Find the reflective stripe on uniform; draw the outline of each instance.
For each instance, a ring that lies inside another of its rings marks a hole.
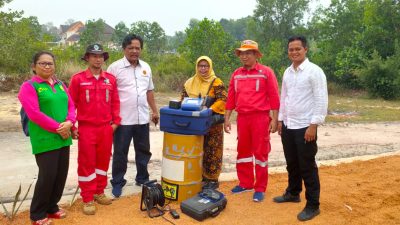
[[[107,176],[107,172],[103,170],[97,169],[95,169],[95,173],[100,175]]]
[[[257,79],[256,84],[256,91],[259,91],[259,87],[260,83],[259,79]]]
[[[235,84],[234,83],[235,91],[236,93],[237,91],[237,82],[236,78],[234,82]]]
[[[87,88],[85,93],[86,95],[86,102],[89,103],[90,99],[89,91]]]
[[[85,177],[86,176],[78,176],[78,181],[85,182],[87,182],[91,181],[96,178],[96,173],[94,173],[90,175]]]
[[[236,162],[237,164],[240,163],[244,163],[253,162],[253,157],[249,157],[247,158],[242,158],[237,160]]]
[[[268,166],[268,161],[265,161],[263,162],[259,160],[255,159],[255,164],[260,165],[258,166],[264,167]]]
[[[257,74],[259,75],[237,75],[233,78],[236,80],[236,79],[240,79],[255,78],[262,78],[267,79],[267,76],[262,74]]]

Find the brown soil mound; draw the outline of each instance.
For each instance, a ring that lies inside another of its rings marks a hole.
[[[330,167],[320,167],[321,187],[321,214],[305,224],[349,224],[355,225],[376,224],[400,224],[400,172],[400,156],[390,156],[367,161],[361,161]],[[272,174],[270,178],[265,201],[261,203],[253,203],[251,192],[236,195],[232,195],[228,192],[237,182],[225,182],[221,184],[220,190],[227,194],[228,203],[227,207],[218,217],[205,220],[203,224],[286,224],[304,224],[297,221],[296,215],[305,206],[304,193],[302,193],[302,202],[298,204],[294,203],[278,204],[272,202],[272,197],[281,194],[287,185],[287,174]],[[86,216],[81,213],[82,202],[78,201],[73,207],[67,209],[69,214],[66,219],[54,221],[58,225],[74,225],[78,224],[97,225],[171,224],[161,217],[150,219],[146,213],[139,210],[140,194],[115,200],[111,206],[98,206],[98,210],[95,216]],[[171,208],[176,208],[182,217],[175,221],[169,214],[165,214],[165,218],[176,224],[197,224],[197,221],[181,213],[177,204],[171,204]],[[29,224],[29,211],[20,213],[13,222],[7,221],[4,217],[0,217],[0,224],[10,224],[14,225]]]

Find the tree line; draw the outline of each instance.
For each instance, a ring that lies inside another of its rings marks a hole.
[[[272,67],[280,80],[285,68],[291,63],[287,58],[287,38],[293,35],[305,35],[309,40],[309,58],[324,69],[329,82],[345,88],[367,90],[371,96],[392,99],[400,97],[400,64],[397,59],[400,55],[399,39],[400,35],[400,0],[331,0],[329,7],[319,7],[315,10],[311,9],[312,0],[258,0],[253,15],[238,19],[223,19],[216,21],[205,18],[201,20],[191,19],[185,31],[178,31],[172,36],[167,36],[162,28],[157,22],[137,21],[127,25],[124,21],[117,24],[111,40],[106,40],[102,35],[105,21],[101,19],[86,21],[84,30],[77,45],[66,47],[54,46],[47,43],[57,39],[54,27],[39,24],[36,17],[23,17],[23,12],[0,12],[0,73],[21,74],[28,73],[30,60],[35,51],[45,49],[53,51],[57,57],[58,74],[69,78],[76,68],[84,66],[79,59],[88,43],[99,42],[109,47],[110,57],[109,63],[123,56],[120,47],[122,38],[129,33],[139,34],[144,38],[145,44],[143,58],[149,62],[153,69],[154,78],[159,90],[167,91],[179,89],[184,81],[194,73],[194,62],[200,55],[207,55],[213,59],[215,72],[227,83],[231,74],[240,63],[234,52],[241,40],[250,39],[257,41],[264,55],[259,61]],[[0,0],[1,9],[12,0]]]

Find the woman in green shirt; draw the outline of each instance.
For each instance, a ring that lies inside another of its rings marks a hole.
[[[55,59],[53,54],[49,52],[37,52],[33,58],[33,62],[31,67],[34,74],[32,78],[22,84],[18,97],[29,119],[28,127],[32,148],[32,152],[35,156],[36,162],[39,168],[39,172],[30,209],[30,216],[33,225],[46,225],[53,224],[52,219],[58,219],[65,218],[66,214],[64,210],[58,207],[58,203],[61,198],[64,188],[68,172],[69,162],[69,150],[72,142],[70,129],[75,121],[75,108],[67,89],[62,82],[55,79]]]

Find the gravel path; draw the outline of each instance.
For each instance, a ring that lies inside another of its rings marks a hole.
[[[324,125],[319,128],[318,135],[319,151],[317,155],[318,162],[322,165],[326,161],[339,159],[338,162],[343,159],[353,157],[370,156],[396,152],[400,150],[400,123],[381,123],[355,124],[342,123],[338,124],[330,124]],[[21,183],[24,194],[30,183],[34,183],[37,175],[37,167],[34,158],[31,153],[29,138],[24,137],[22,132],[0,132],[0,165],[2,165],[0,172],[0,196],[2,200],[8,202],[12,200]],[[236,179],[235,167],[236,153],[236,132],[229,134],[225,134],[224,141],[224,162],[222,180],[229,180]],[[152,179],[160,180],[161,174],[161,168],[163,132],[153,128],[153,130],[150,134],[151,142],[151,150],[153,154],[149,167],[150,175]],[[269,156],[269,163],[272,172],[276,166],[284,171],[285,161],[280,138],[277,134],[272,134],[271,139],[272,150]],[[69,173],[64,194],[69,195],[73,193],[77,185],[77,144],[75,141],[71,149],[71,157]],[[128,190],[124,192],[125,194],[140,191],[140,189],[132,185],[136,174],[133,145],[129,155],[128,171],[126,177],[128,181]],[[33,192],[32,189],[27,197],[30,199]],[[111,168],[108,172],[111,177]],[[234,132],[237,127],[233,127]]]

